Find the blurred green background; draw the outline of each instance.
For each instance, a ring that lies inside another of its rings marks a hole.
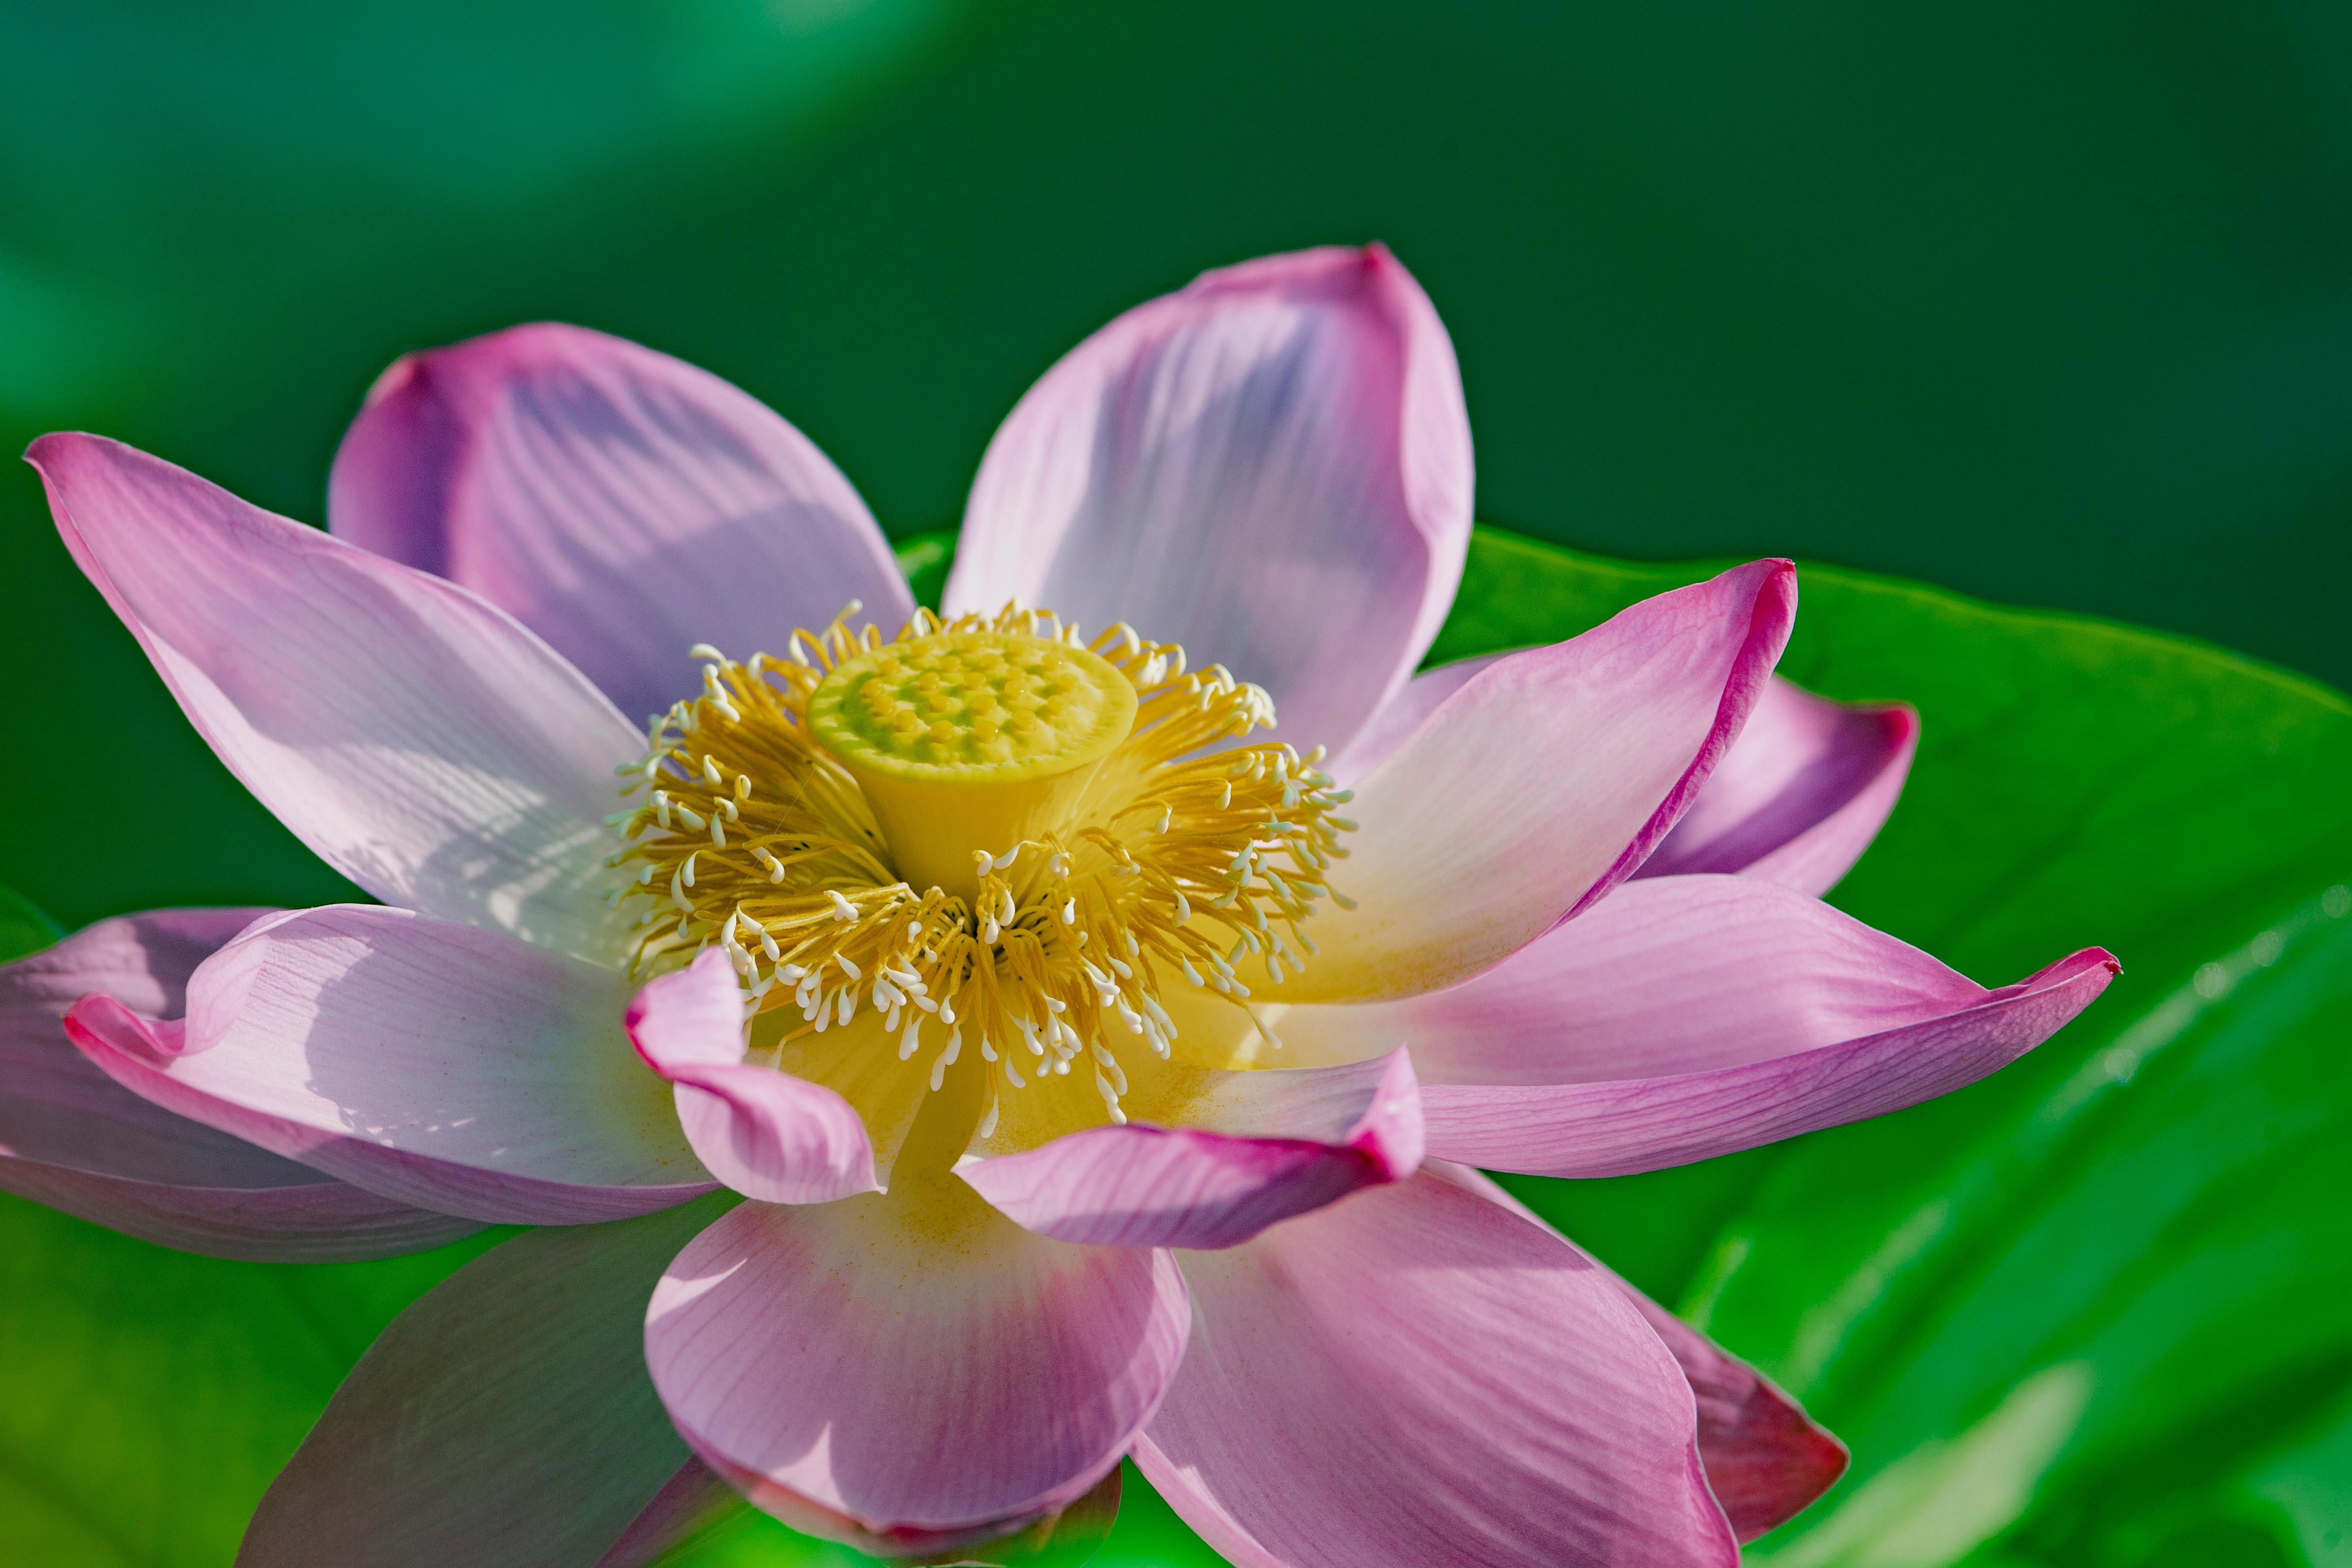
[[[1487,523],[1639,562],[1776,552],[2167,629],[2352,684],[2352,10],[2323,5],[1149,5],[867,0],[167,5],[0,0],[0,445],[73,425],[127,438],[289,515],[318,521],[332,447],[372,377],[399,351],[549,316],[619,331],[719,371],[781,409],[829,450],[901,538],[949,525],[993,424],[1039,371],[1093,326],[1207,267],[1303,244],[1385,238],[1429,288],[1462,354]],[[2352,1563],[2352,709],[2337,693],[2193,646],[1811,569],[1789,673],[1836,696],[1916,701],[1927,736],[1906,803],[1837,903],[1997,985],[2083,942],[2115,946],[2128,973],[2088,1017],[2023,1065],[1934,1107],[1681,1173],[1526,1190],[1540,1207],[1801,1394],[1857,1445],[1854,1478],[1759,1557],[1789,1568],[2139,1568]],[[9,1201],[0,1235],[0,1563],[218,1564],[254,1496],[371,1333],[455,1257],[347,1269],[263,1269],[177,1257]],[[0,790],[0,877],[67,925],[159,903],[318,902],[348,894],[217,768],[56,541],[29,469],[0,469],[0,667],[24,708]],[[1485,536],[1442,653],[1566,635],[1690,570],[1612,564]],[[1107,1564],[1204,1561],[1138,1483]],[[707,1542],[710,1564],[806,1561],[778,1530]]]
[[[557,316],[633,336],[719,371],[788,413],[839,460],[895,532],[950,524],[993,423],[1040,369],[1107,316],[1206,267],[1306,243],[1385,238],[1427,286],[1457,340],[1472,406],[1485,519],[1625,557],[1791,553],[2179,630],[2352,685],[2352,10],[2326,0],[2032,0],[1895,7],[1849,0],[1487,5],[902,0],[6,0],[0,62],[0,445],[81,424],[153,448],[283,512],[316,518],[331,448],[370,379],[395,353],[526,319]],[[45,615],[66,569],[38,529],[28,475],[0,480],[8,580],[37,586],[44,614],[0,629],[13,657],[83,622]]]

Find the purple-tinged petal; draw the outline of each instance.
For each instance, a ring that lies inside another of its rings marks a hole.
[[[715,1185],[686,1143],[664,1085],[632,1051],[621,1021],[629,993],[621,975],[483,929],[377,906],[346,905],[303,911],[258,924],[199,967],[190,982],[187,1026],[147,1024],[103,996],[84,998],[67,1018],[75,1042],[116,1082],[160,1105],[401,1202],[490,1222],[565,1224],[625,1218],[684,1202]]]
[[[1360,906],[1315,921],[1321,953],[1272,1000],[1362,1002],[1412,995],[1467,979],[1592,904],[1638,866],[1682,813],[1739,729],[1786,642],[1795,609],[1795,572],[1787,562],[1767,559],[1643,601],[1570,642],[1509,654],[1485,666],[1433,707],[1416,730],[1356,786],[1351,857],[1334,865],[1332,882]]]
[[[1205,274],[1184,289],[1129,310],[1067,354],[1026,393],[992,439],[973,487],[945,601],[950,612],[993,611],[1009,599],[1049,607],[1092,628],[1125,620],[1149,637],[1182,643],[1197,667],[1219,661],[1276,698],[1282,737],[1339,747],[1410,673],[1435,634],[1459,583],[1471,524],[1474,465],[1454,350],[1426,295],[1383,246],[1276,256]]]
[[[2086,948],[2009,988],[1988,991],[1916,950],[1798,893],[1746,877],[1689,876],[1635,883],[1488,974],[1447,991],[1378,1008],[1300,1008],[1283,1016],[1284,1040],[1307,1060],[1337,1060],[1412,1040],[1432,1153],[1477,1166],[1558,1176],[1610,1176],[1682,1164],[1900,1109],[1970,1083],[2041,1043],[2097,996],[2119,967],[2105,949]]]
[[[819,1206],[741,1205],[686,1247],[656,1289],[646,1322],[646,1363],[675,1423],[705,1460],[785,1523],[887,1556],[940,1554],[1018,1531],[1077,1501],[1114,1467],[1159,1404],[1182,1353],[1191,1320],[1182,1281],[1166,1251],[1075,1247],[1020,1229],[957,1182],[941,1179]]]
[[[688,968],[651,980],[631,1002],[625,1019],[631,1040],[648,1066],[673,1084],[677,1116],[688,1141],[705,1166],[731,1188],[748,1197],[773,1203],[820,1203],[877,1189],[873,1148],[856,1111],[834,1090],[745,1060],[744,996],[725,954],[715,948],[704,951]]]
[[[118,1086],[74,1048],[64,1029],[64,1015],[84,994],[106,994],[137,1013],[176,1019],[184,1010],[186,979],[197,964],[268,910],[159,910],[98,923],[38,953],[0,967],[0,1146],[16,1158],[89,1170],[137,1183],[256,1188],[320,1183],[316,1172],[163,1109]]]
[[[1611,1563],[1633,1568],[1729,1568],[1738,1558],[1731,1531],[1707,1490],[1695,1437],[1693,1396],[1675,1361],[1610,1275],[1565,1241],[1430,1169],[1221,1251],[1181,1255],[1202,1327],[1167,1399],[1135,1451],[1142,1471],[1190,1525],[1241,1568],[1517,1568],[1528,1563]]]
[[[1417,1090],[1408,1053],[1402,1048],[1378,1061],[1331,1068],[1231,1071],[1175,1070],[1169,1076],[1183,1086],[1162,1106],[1129,1108],[1175,1124],[1109,1124],[1070,1134],[1034,1150],[965,1163],[957,1174],[1024,1228],[1066,1241],[1105,1246],[1217,1249],[1244,1242],[1271,1225],[1318,1208],[1363,1187],[1402,1180],[1419,1168],[1424,1143]]]
[[[100,990],[143,1016],[161,1019],[184,1017],[187,981],[197,967],[257,920],[280,912],[268,907],[194,907],[160,909],[100,920],[38,951],[0,967],[0,999],[12,1009],[46,1009],[57,1019],[83,995]]]
[[[748,394],[708,372],[621,339],[560,324],[531,324],[398,360],[378,381],[336,456],[328,497],[331,531],[370,550],[474,589],[544,638],[633,716],[662,711],[699,688],[690,646],[709,642],[738,657],[777,644],[793,626],[823,627],[854,598],[886,632],[902,624],[914,606],[882,534],[849,482],[802,433]]]
[[[1916,750],[1920,723],[1915,710],[1904,705],[1844,705],[1820,698],[1777,676],[1769,683],[1744,728],[1682,818],[1633,875],[1639,877],[1704,873],[1734,873],[1769,880],[1819,896],[1835,885],[1874,839],[1898,799]]]
[[[1622,1281],[1619,1282],[1680,1365],[1696,1398],[1699,1448],[1710,1489],[1743,1543],[1766,1533],[1818,1500],[1845,1472],[1851,1458],[1845,1444],[1809,1417],[1801,1406],[1759,1373]]]
[[[642,752],[643,737],[585,678],[511,618],[468,592],[259,509],[163,461],[100,437],[53,434],[30,448],[68,551],[138,640],[190,718],[234,774],[312,850],[374,896],[402,907],[508,931],[538,944],[610,963],[623,949],[624,918],[596,895],[608,887],[614,766]]]
[[[0,1189],[146,1241],[184,1251],[242,1261],[309,1263],[366,1260],[426,1250],[473,1234],[481,1225],[398,1202],[289,1162],[280,1162],[299,1174],[277,1182],[261,1181],[235,1166],[191,1174],[190,1179],[164,1183],[123,1177],[71,1164],[0,1155]]]
[[[113,1082],[70,1043],[62,1019],[77,998],[97,991],[144,1014],[175,1016],[184,1010],[186,979],[195,966],[266,910],[180,908],[101,921],[38,953],[0,967],[0,1187],[142,1239],[215,1256],[264,1261],[331,1261],[389,1256],[435,1247],[478,1229],[475,1224],[395,1203],[160,1108]]]
[[[404,1312],[364,1354],[259,1504],[236,1560],[237,1568],[414,1568],[422,1563],[497,1568],[593,1563],[622,1537],[689,1459],[646,1376],[642,1354],[643,1305],[667,1261],[728,1200],[714,1200],[610,1225],[528,1231],[468,1263]]]
[[[1807,1416],[1801,1406],[1758,1373],[1619,1277],[1616,1282],[1677,1362],[1695,1396],[1699,1450],[1710,1489],[1741,1542],[1751,1541],[1788,1520],[1818,1499],[1846,1469],[1851,1455],[1843,1443]],[[1446,1166],[1447,1176],[1548,1233],[1550,1227],[1485,1175],[1468,1167]]]

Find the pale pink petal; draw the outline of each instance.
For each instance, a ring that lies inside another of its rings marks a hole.
[[[240,1568],[524,1568],[597,1563],[689,1458],[646,1377],[642,1353],[643,1306],[665,1264],[725,1200],[606,1225],[527,1231],[470,1262],[404,1312],[367,1350],[259,1504],[236,1561]]]
[[[1472,449],[1454,350],[1426,296],[1381,246],[1276,256],[1206,274],[1184,289],[1129,310],[1065,356],[1022,400],[992,441],[971,497],[945,603],[951,612],[994,610],[1010,599],[1048,607],[1093,629],[1124,620],[1150,638],[1183,643],[1196,667],[1218,662],[1273,694],[1285,739],[1340,747],[1417,664],[1450,606],[1465,560],[1472,514]]]
[[[483,929],[383,907],[346,905],[299,912],[258,924],[199,967],[190,983],[187,1026],[146,1024],[105,997],[85,998],[67,1019],[76,1043],[115,1081],[162,1106],[394,1199],[489,1222],[564,1224],[622,1218],[681,1203],[716,1185],[687,1145],[663,1083],[634,1053],[622,1025],[629,988],[620,974]]]
[[[742,1204],[682,1251],[655,1293],[645,1329],[648,1366],[676,1424],[703,1458],[786,1523],[890,1556],[940,1552],[1015,1531],[1079,1500],[1111,1469],[1159,1404],[1183,1349],[1191,1320],[1182,1282],[1168,1252],[1075,1247],[1019,1229],[957,1181],[940,1181],[820,1206]]]
[[[1458,660],[1417,674],[1396,690],[1346,746],[1332,756],[1326,768],[1341,786],[1353,786],[1412,738],[1440,705],[1486,667],[1509,654],[1501,653]]]
[[[1820,1497],[1845,1471],[1851,1456],[1843,1443],[1807,1416],[1801,1406],[1749,1367],[1619,1277],[1617,1282],[1680,1366],[1696,1399],[1699,1450],[1711,1490],[1741,1541],[1751,1541],[1792,1517]],[[1479,1171],[1453,1166],[1444,1167],[1450,1177],[1549,1233],[1545,1222]]]
[[[1743,729],[1685,814],[1633,875],[1640,877],[1701,873],[1735,873],[1776,882],[1818,896],[1834,885],[1871,843],[1898,798],[1916,751],[1919,727],[1916,712],[1905,705],[1843,705],[1819,698],[1776,676],[1769,682]]]
[[[1591,1563],[1635,1568],[1730,1568],[1738,1559],[1733,1534],[1707,1490],[1697,1448],[1692,1393],[1675,1362],[1611,1275],[1566,1242],[1432,1170],[1274,1228],[1237,1249],[1181,1256],[1201,1326],[1169,1396],[1134,1456],[1147,1478],[1207,1542],[1242,1568],[1491,1568]]]
[[[634,343],[575,327],[535,323],[399,360],[378,381],[336,456],[328,497],[331,531],[368,549],[473,588],[539,633],[634,716],[658,712],[699,689],[691,645],[710,642],[737,657],[778,647],[793,626],[823,627],[852,599],[863,600],[866,618],[894,632],[914,607],[882,533],[846,479],[803,434],[749,395],[709,373]]]
[[[467,591],[258,509],[163,461],[100,437],[45,435],[30,450],[68,551],[134,634],[199,731],[240,780],[323,859],[384,902],[511,932],[535,943],[610,962],[622,951],[624,919],[596,895],[608,887],[614,766],[642,753],[643,737],[582,674],[507,615]]]
[[[1409,1054],[1401,1048],[1381,1060],[1332,1068],[1185,1073],[1191,1103],[1181,1107],[1181,1125],[1108,1124],[1067,1134],[1034,1150],[965,1163],[958,1173],[993,1205],[1028,1229],[1063,1240],[1097,1245],[1215,1249],[1243,1243],[1270,1225],[1323,1207],[1363,1187],[1402,1180],[1420,1167],[1423,1128]]]
[[[1740,727],[1787,639],[1795,607],[1795,573],[1786,561],[1759,561],[1642,602],[1574,640],[1496,659],[1436,705],[1417,730],[1356,786],[1351,858],[1334,863],[1331,882],[1360,905],[1314,921],[1320,954],[1271,1001],[1370,1001],[1433,990],[1475,975],[1594,902],[1638,866],[1687,806]]]
[[[265,909],[181,909],[155,911],[99,922],[45,950],[0,967],[0,1188],[152,1242],[215,1256],[268,1261],[329,1261],[387,1256],[435,1247],[477,1229],[477,1225],[394,1202],[157,1107],[115,1083],[74,1048],[62,1021],[70,1006],[85,994],[100,992],[147,1016],[175,1017],[184,1010],[186,977],[195,966]]]
[[[2104,949],[2087,948],[2008,988],[1988,991],[1918,951],[1798,893],[1747,877],[1690,876],[1634,883],[1491,972],[1447,991],[1378,1007],[1298,1008],[1281,1018],[1285,1042],[1307,1061],[1344,1060],[1412,1041],[1433,1154],[1487,1167],[1564,1176],[1612,1176],[1681,1164],[1902,1108],[1972,1082],[2039,1044],[2097,996],[2118,968]]]
[[[715,948],[703,951],[688,968],[654,979],[631,1001],[625,1019],[631,1040],[649,1067],[674,1085],[675,1104],[686,1136],[705,1166],[731,1188],[749,1197],[777,1203],[820,1203],[877,1188],[873,1148],[857,1113],[834,1090],[745,1060],[744,996],[725,954]]]

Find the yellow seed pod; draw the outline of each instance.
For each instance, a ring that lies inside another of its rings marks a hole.
[[[1053,825],[1081,795],[1098,765],[1129,735],[1138,710],[1136,688],[1120,670],[1089,650],[1045,638],[992,631],[967,631],[902,641],[839,664],[809,695],[808,733],[857,779],[906,881],[919,889],[934,884],[968,898],[976,890],[973,852],[996,854]]]

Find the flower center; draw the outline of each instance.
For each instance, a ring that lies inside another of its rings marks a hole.
[[[1300,926],[1324,897],[1349,906],[1324,880],[1350,823],[1332,813],[1349,797],[1318,768],[1322,755],[1269,742],[1209,750],[1274,722],[1271,699],[1217,667],[1187,674],[1183,651],[1116,625],[1088,643],[1049,612],[1013,610],[944,622],[922,611],[893,642],[873,629],[793,632],[783,659],[759,653],[739,663],[702,645],[704,692],[656,719],[628,791],[644,799],[614,819],[625,843],[613,862],[636,870],[619,895],[643,900],[635,964],[641,974],[677,967],[714,943],[735,963],[755,1014],[775,1015],[784,1041],[848,1024],[862,1008],[878,1010],[903,1061],[938,1091],[959,1063],[985,1079],[980,1135],[994,1127],[1001,1095],[1087,1064],[1110,1118],[1124,1121],[1125,1051],[1169,1058],[1178,1030],[1161,998],[1176,984],[1247,1010],[1251,991],[1237,966],[1254,961],[1275,984],[1316,950]]]
[[[836,665],[807,699],[809,733],[856,779],[909,887],[938,886],[970,901],[992,855],[1060,823],[1074,808],[1103,761],[1131,730],[1139,699],[1129,678],[1099,654],[1056,640],[1000,631],[960,630],[900,640]]]

